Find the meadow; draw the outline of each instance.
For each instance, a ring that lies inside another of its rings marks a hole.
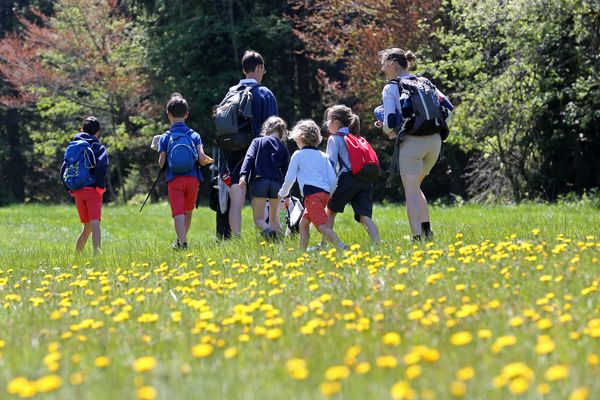
[[[368,245],[366,232],[353,221],[349,211],[339,217],[336,230],[345,241],[354,244],[351,251],[299,252],[296,238],[267,244],[252,229],[250,209],[244,209],[244,237],[224,243],[214,240],[214,213],[206,207],[196,211],[189,237],[190,251],[176,253],[168,247],[175,237],[167,203],[149,204],[140,215],[134,206],[105,206],[103,210],[103,252],[93,257],[89,246],[81,256],[73,253],[80,226],[74,206],[23,205],[0,208],[0,398],[81,399],[460,399],[592,399],[600,390],[600,207],[595,201],[556,204],[432,207],[434,242],[414,244],[405,236],[409,230],[403,206],[375,206],[375,214],[384,242],[378,246]],[[312,245],[318,240],[313,230]]]

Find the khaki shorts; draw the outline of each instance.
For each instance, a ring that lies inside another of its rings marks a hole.
[[[401,175],[428,175],[435,164],[440,153],[441,145],[441,138],[439,134],[424,136],[417,136],[407,135],[401,142],[399,154],[399,169]]]

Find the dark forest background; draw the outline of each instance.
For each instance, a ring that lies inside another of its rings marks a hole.
[[[313,118],[321,124],[325,107],[339,102],[351,106],[361,117],[363,131],[387,168],[393,147],[373,124],[372,109],[380,104],[384,81],[377,52],[391,46],[415,51],[418,61],[416,71],[430,78],[456,106],[444,158],[437,163],[423,190],[430,198],[445,201],[513,202],[531,199],[555,200],[563,196],[594,192],[600,183],[600,3],[593,0],[455,0],[441,1],[375,0],[358,2],[347,0],[278,1],[272,0],[54,0],[0,0],[0,205],[24,202],[60,202],[69,199],[58,176],[65,147],[87,114],[97,115],[103,126],[103,140],[111,155],[109,202],[135,202],[144,196],[158,172],[157,154],[149,148],[151,137],[169,128],[163,109],[171,92],[180,91],[191,105],[189,124],[201,134],[208,154],[212,153],[214,130],[210,109],[241,76],[241,57],[246,49],[255,49],[265,56],[267,73],[263,82],[276,94],[281,115],[291,125],[301,118]],[[383,176],[375,190],[376,201],[403,201],[402,189],[385,190]],[[167,195],[163,184],[155,196]]]

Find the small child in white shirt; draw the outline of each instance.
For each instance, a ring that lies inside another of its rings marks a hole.
[[[331,194],[335,188],[337,180],[336,175],[328,155],[317,148],[322,140],[320,129],[313,120],[301,120],[292,129],[289,138],[294,140],[300,149],[292,155],[283,186],[279,192],[281,198],[287,197],[291,188],[297,179],[304,199],[305,210],[299,225],[300,235],[300,250],[306,250],[310,239],[309,229],[311,221],[320,233],[331,243],[343,249],[348,248],[327,224],[327,215],[325,210]]]

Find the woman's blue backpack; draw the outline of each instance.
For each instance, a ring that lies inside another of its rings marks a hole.
[[[96,183],[94,175],[92,171],[96,164],[96,160],[90,144],[84,140],[76,140],[69,143],[66,149],[64,159],[65,166],[62,178],[65,185],[71,190],[76,190]]]
[[[186,174],[193,171],[198,159],[198,153],[189,135],[188,135],[191,129],[186,132],[169,132],[169,139],[167,149],[167,160],[169,169],[171,173],[177,175]]]

